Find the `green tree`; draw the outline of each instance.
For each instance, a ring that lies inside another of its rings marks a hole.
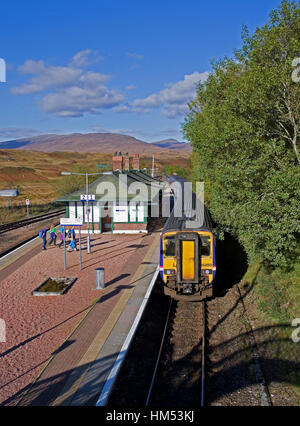
[[[267,24],[250,35],[247,28],[243,28],[243,46],[241,50],[235,51],[233,59],[226,58],[213,65],[213,70],[206,83],[199,85],[196,98],[190,105],[190,111],[183,126],[184,136],[192,142],[194,151],[193,160],[195,178],[206,181],[208,201],[213,217],[220,226],[222,231],[228,231],[234,234],[245,247],[250,259],[260,256],[274,265],[286,265],[295,250],[299,228],[299,185],[300,179],[299,162],[300,85],[292,80],[292,62],[300,53],[300,16],[299,1],[283,1],[278,9],[273,11]]]

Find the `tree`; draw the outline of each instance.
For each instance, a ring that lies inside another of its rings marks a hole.
[[[299,157],[300,85],[291,80],[293,60],[299,55],[300,41],[300,15],[299,2],[283,1],[278,9],[272,12],[269,23],[259,29],[251,36],[245,27],[243,31],[243,46],[241,50],[235,51],[233,59],[226,58],[213,65],[213,71],[205,84],[199,84],[196,99],[190,103],[190,111],[183,126],[184,136],[192,142],[194,151],[193,162],[196,179],[205,181],[208,188],[208,201],[213,217],[223,231],[231,231],[245,247],[250,259],[260,256],[274,265],[285,265],[296,247],[299,230]]]

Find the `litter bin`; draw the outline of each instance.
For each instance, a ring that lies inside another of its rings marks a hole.
[[[94,289],[98,290],[101,289],[105,289],[105,279],[104,268],[97,268],[95,269],[96,273],[96,288]]]

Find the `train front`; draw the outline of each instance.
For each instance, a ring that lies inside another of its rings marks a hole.
[[[212,297],[213,293],[213,282],[216,273],[215,254],[215,242],[213,234],[209,231],[200,230],[202,231],[183,231],[163,232],[161,239],[161,264],[160,266],[161,276],[165,284],[165,294],[169,295],[177,300],[187,300],[194,301]]]
[[[161,235],[160,273],[164,284],[164,292],[175,299],[180,300],[200,301],[213,296],[213,283],[216,273],[215,240],[212,230],[211,220],[208,212],[203,203],[200,202],[194,193],[190,203],[184,201],[184,196],[174,196],[175,200],[173,209],[165,225]],[[182,215],[175,214],[178,210],[178,202],[182,208]],[[179,178],[182,189],[183,188],[184,180]]]

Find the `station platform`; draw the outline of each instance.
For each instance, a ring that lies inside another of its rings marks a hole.
[[[144,236],[140,236],[135,248],[127,256],[126,261],[116,277],[109,282],[109,286],[104,290],[100,290],[100,297],[97,297],[65,340],[51,355],[31,384],[19,390],[5,405],[38,406],[70,406],[103,405],[107,397],[115,375],[123,360],[132,335],[155,282],[158,274],[160,232],[153,232]],[[41,250],[41,239],[31,241],[26,247],[0,260],[0,279],[5,280],[17,266],[19,267],[30,258]],[[122,241],[122,237],[118,235],[118,241]],[[95,263],[90,266],[94,268]]]

